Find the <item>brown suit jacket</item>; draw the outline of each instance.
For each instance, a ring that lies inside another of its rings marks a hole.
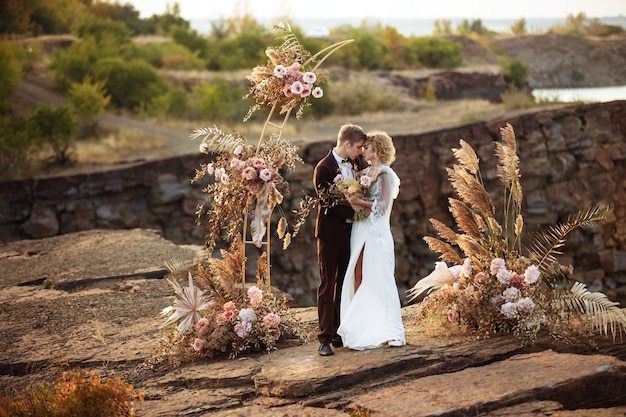
[[[336,239],[338,233],[345,229],[346,219],[352,219],[354,215],[354,210],[348,205],[343,205],[339,204],[329,208],[319,202],[316,220],[315,237],[324,240],[329,240]],[[319,195],[320,190],[329,188],[337,174],[340,173],[340,169],[331,151],[319,161],[314,170],[314,183],[316,191]],[[357,169],[361,169],[366,166],[365,162],[361,158],[357,163]]]

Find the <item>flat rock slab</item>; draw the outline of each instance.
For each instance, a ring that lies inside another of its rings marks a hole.
[[[35,240],[23,240],[0,245],[0,289],[15,285],[37,285],[46,282],[48,286],[62,286],[79,281],[84,283],[98,279],[127,278],[150,275],[163,277],[167,272],[164,262],[177,257],[193,259],[202,247],[177,245],[163,238],[155,230],[133,229],[131,230],[93,230]]]
[[[357,396],[349,408],[366,410],[373,414],[400,416],[414,416],[418,409],[421,416],[446,416],[473,415],[515,404],[540,400],[555,400],[567,409],[586,408],[591,405],[623,398],[623,388],[626,381],[626,363],[611,356],[598,355],[588,356],[572,354],[560,354],[549,350],[531,354],[517,355],[503,361],[475,368],[470,368],[451,374],[435,375],[421,378],[396,386]]]

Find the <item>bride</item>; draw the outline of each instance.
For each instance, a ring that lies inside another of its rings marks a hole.
[[[394,199],[398,196],[400,180],[394,171],[389,166],[395,159],[396,151],[391,138],[387,133],[380,131],[373,131],[368,133],[363,146],[363,157],[370,162],[370,166],[360,173],[371,178],[371,184],[364,198],[351,197],[350,201],[355,209],[363,209],[367,216],[365,220],[353,222],[350,245],[351,255],[344,281],[341,295],[340,316],[341,320],[338,332],[342,339],[343,346],[357,350],[376,348],[386,343],[390,346],[405,346],[405,336],[402,322],[400,301],[394,274],[395,264],[394,243],[390,227],[390,217]]]

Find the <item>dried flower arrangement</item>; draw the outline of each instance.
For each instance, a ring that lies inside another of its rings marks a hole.
[[[461,139],[459,149],[452,149],[457,163],[447,170],[451,184],[459,198],[449,198],[449,209],[460,232],[455,231],[436,219],[429,219],[439,237],[424,237],[430,249],[440,254],[440,260],[432,273],[419,281],[408,291],[410,300],[421,299],[419,319],[425,320],[431,332],[458,332],[483,337],[489,337],[499,333],[512,333],[524,344],[533,344],[542,329],[546,329],[553,338],[573,341],[582,336],[611,334],[614,341],[626,328],[626,313],[600,292],[589,292],[583,283],[570,281],[571,266],[561,265],[556,258],[565,242],[566,235],[574,229],[589,226],[607,219],[612,212],[610,207],[600,205],[582,210],[563,224],[550,227],[547,231],[534,233],[531,247],[522,248],[523,218],[521,214],[522,193],[515,135],[512,126],[508,123],[501,131],[502,143],[496,143],[497,170],[498,177],[504,185],[503,216],[500,223],[496,218],[495,205],[484,186],[479,168],[479,160],[471,146]]]
[[[270,218],[275,208],[281,209],[277,232],[285,250],[317,202],[316,198],[304,196],[293,218],[291,227],[280,205],[290,188],[281,172],[294,169],[296,164],[303,162],[298,154],[298,148],[282,137],[282,132],[292,110],[298,106],[296,117],[300,117],[311,96],[320,98],[323,93],[319,84],[326,79],[326,74],[316,69],[333,51],[353,40],[336,43],[311,56],[302,46],[289,27],[275,26],[276,30],[284,32],[284,41],[280,46],[267,48],[268,64],[254,68],[248,78],[252,83],[247,96],[255,100],[243,121],[262,107],[270,107],[269,113],[257,146],[252,145],[238,133],[227,134],[216,127],[196,129],[191,135],[192,139],[203,138],[198,150],[214,158],[201,166],[191,182],[198,182],[209,177],[209,184],[202,190],[207,196],[196,212],[198,225],[206,224],[205,242],[208,258],[200,262],[175,260],[167,263],[171,273],[169,281],[175,293],[174,303],[161,312],[166,318],[164,326],[171,330],[159,356],[172,356],[179,359],[228,355],[231,359],[244,352],[274,350],[281,339],[294,338],[305,342],[314,330],[302,324],[290,310],[284,297],[274,295],[270,283],[269,245],[270,239]],[[257,284],[251,287],[245,283],[246,267],[245,247],[249,242],[260,248],[265,247],[257,262]],[[212,258],[218,241],[230,243],[228,249],[221,249],[221,258]],[[278,114],[285,114],[282,125],[271,122],[276,110]],[[268,126],[279,127],[278,134],[265,135]],[[185,287],[178,283],[186,278],[189,284]]]

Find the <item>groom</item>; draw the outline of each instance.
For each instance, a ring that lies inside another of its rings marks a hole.
[[[317,294],[317,301],[319,328],[318,339],[320,343],[318,351],[320,355],[325,356],[333,355],[331,344],[336,347],[342,347],[342,340],[336,333],[339,326],[340,294],[350,255],[350,235],[354,210],[348,205],[335,205],[331,207],[324,206],[320,199],[316,220],[315,236],[317,240],[317,247],[320,278]],[[346,124],[339,129],[336,146],[316,165],[314,172],[314,187],[319,198],[323,189],[328,189],[333,183],[334,178],[340,173],[345,177],[354,177],[353,169],[363,168],[363,160],[359,158],[366,135],[360,125]]]

